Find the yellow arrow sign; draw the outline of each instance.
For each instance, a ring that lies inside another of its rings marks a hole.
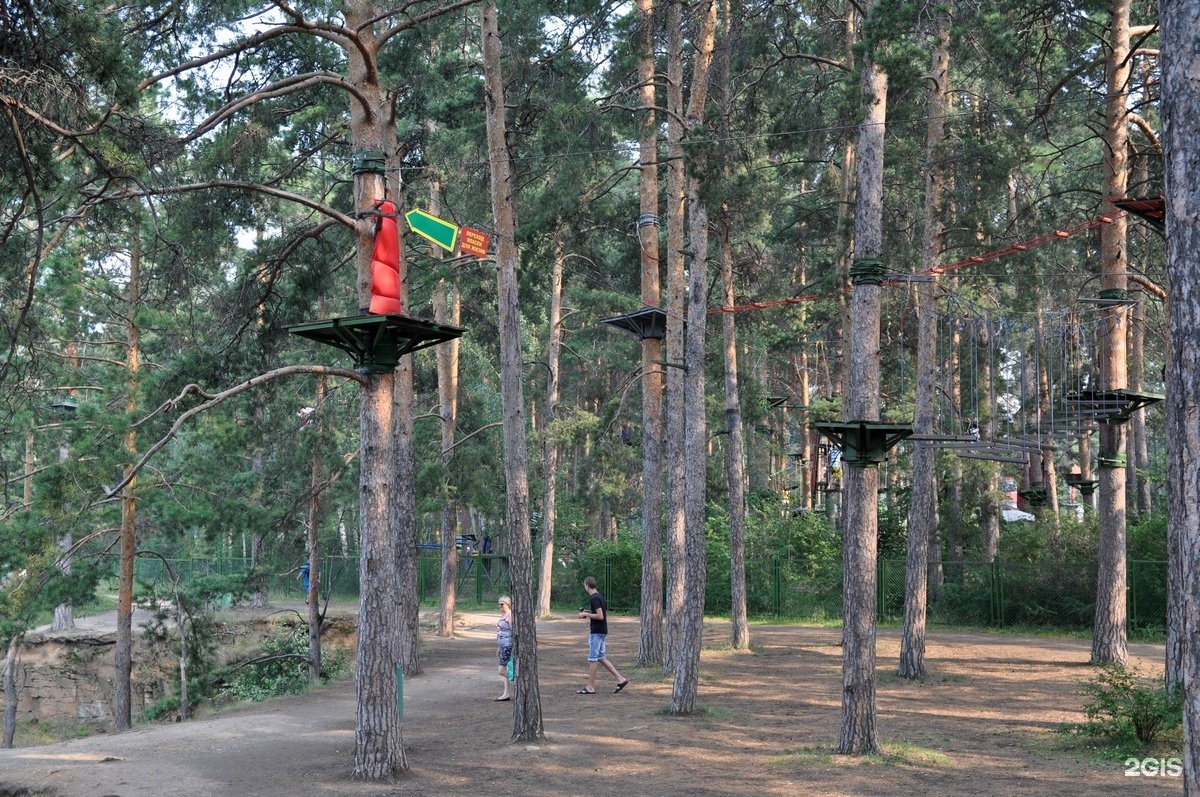
[[[420,236],[451,253],[455,251],[457,244],[460,227],[419,209],[414,209],[405,214],[410,230]]]

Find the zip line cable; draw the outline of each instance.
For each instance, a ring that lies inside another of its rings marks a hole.
[[[916,277],[941,275],[967,267],[999,259],[1008,255],[1021,252],[1050,243],[1057,242],[1110,223],[1127,215],[1126,211],[1119,210],[1113,213],[1101,215],[1080,223],[978,255],[974,255],[952,263],[935,266],[911,275]],[[825,293],[808,293],[786,298],[715,307],[708,309],[708,315],[764,309],[832,298],[850,293],[853,288],[845,288]],[[904,277],[885,280],[885,286],[905,281]]]

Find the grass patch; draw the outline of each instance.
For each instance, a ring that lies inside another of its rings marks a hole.
[[[941,751],[905,742],[893,742],[883,745],[883,755],[846,756],[837,754],[826,748],[811,746],[789,749],[768,758],[769,763],[775,766],[794,768],[818,766],[867,766],[905,766],[925,768],[944,768],[952,766],[952,759]]]
[[[941,768],[951,766],[953,760],[941,751],[905,742],[891,742],[884,745],[884,755],[880,757],[888,765],[904,765],[931,768]]]
[[[694,719],[708,720],[719,722],[732,722],[746,719],[748,714],[744,711],[716,705],[697,705],[689,716]],[[670,717],[674,716],[669,713],[669,709],[664,707],[656,712],[660,716]]]
[[[925,676],[916,680],[900,677],[893,668],[886,668],[882,667],[877,670],[876,679],[878,685],[932,685],[950,683],[966,683],[969,679],[964,675],[927,670]]]
[[[33,720],[24,722],[19,721],[14,736],[14,747],[29,747],[45,745],[78,738],[85,738],[91,735],[91,731],[86,725],[66,722],[48,722],[40,720]]]
[[[793,768],[812,766],[832,766],[835,762],[833,753],[827,749],[814,746],[806,746],[794,749],[788,749],[776,755],[768,756],[768,763],[774,766]]]

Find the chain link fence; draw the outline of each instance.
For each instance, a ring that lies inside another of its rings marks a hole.
[[[1061,630],[1088,630],[1094,621],[1097,564],[1093,563],[1020,563],[997,560],[993,562],[960,562],[931,566],[928,578],[928,623],[946,626],[1042,628]],[[842,615],[842,567],[840,561],[825,562],[774,557],[746,570],[748,612],[753,616],[813,621],[839,620]],[[564,566],[555,572],[553,603],[561,607],[579,603],[584,575],[594,575],[614,612],[636,613],[640,605],[640,562],[626,558],[592,560],[588,574]],[[1164,633],[1166,621],[1166,561],[1130,560],[1127,564],[1127,622],[1131,634],[1150,638]],[[510,571],[505,555],[477,554],[459,557],[456,594],[463,604],[487,605],[496,595],[511,592]],[[182,583],[199,576],[250,574],[249,559],[177,560],[140,559],[136,577],[144,583],[167,583],[172,572]],[[880,560],[877,575],[877,616],[881,622],[901,622],[904,614],[905,562],[897,560]],[[328,556],[320,561],[319,591],[335,600],[352,601],[358,598],[359,576],[357,559]],[[264,567],[261,576],[272,600],[304,600],[303,584],[297,564],[290,569]],[[421,602],[436,604],[440,596],[441,551],[422,551],[418,559],[418,586]],[[705,612],[715,615],[728,615],[731,606],[727,569],[710,567]]]

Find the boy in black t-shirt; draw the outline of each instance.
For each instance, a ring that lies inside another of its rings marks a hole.
[[[608,631],[607,620],[607,603],[602,595],[597,589],[597,583],[595,577],[589,576],[584,580],[584,587],[589,596],[589,607],[579,610],[579,617],[589,619],[589,650],[588,659],[589,665],[587,687],[577,690],[577,694],[595,694],[595,685],[598,665],[602,665],[613,675],[617,682],[613,693],[620,692],[629,682],[607,659],[606,654],[605,639]]]

